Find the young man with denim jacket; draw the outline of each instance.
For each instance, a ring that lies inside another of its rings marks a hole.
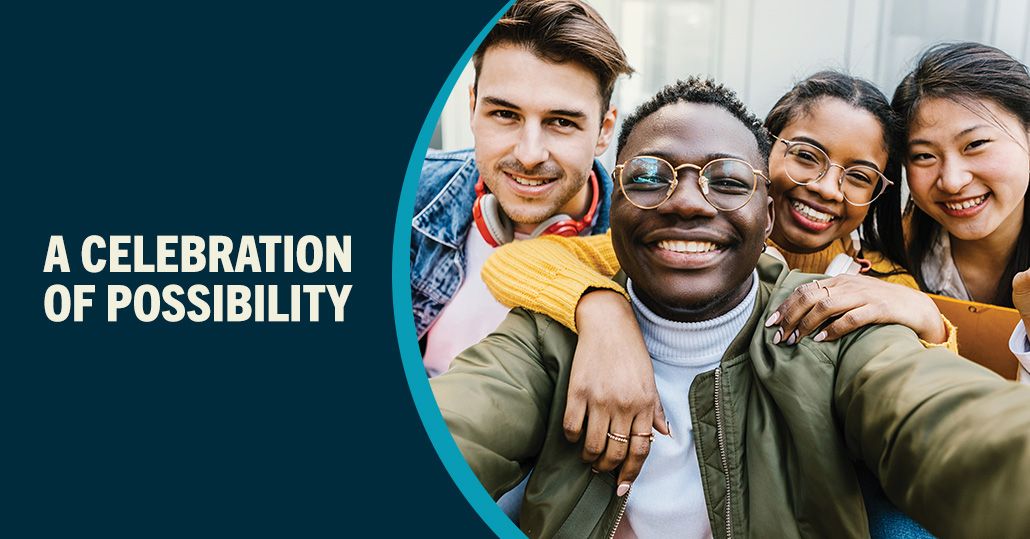
[[[612,32],[593,8],[577,0],[520,0],[501,19],[473,56],[476,78],[469,95],[475,149],[426,155],[416,199],[410,253],[413,312],[429,375],[443,373],[456,353],[487,335],[504,317],[507,310],[493,299],[479,277],[480,267],[494,247],[513,240],[546,234],[585,235],[606,232],[613,182],[596,158],[608,148],[614,130],[616,111],[609,103],[617,77],[632,72]]]

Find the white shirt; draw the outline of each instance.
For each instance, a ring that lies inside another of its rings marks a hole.
[[[1010,350],[1020,363],[1020,368],[1017,375],[1017,380],[1025,384],[1030,384],[1030,343],[1024,322],[1021,320],[1017,325],[1010,339],[1009,344]]]

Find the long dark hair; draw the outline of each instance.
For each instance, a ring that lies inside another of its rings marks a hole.
[[[1025,133],[1030,126],[1030,75],[1026,66],[999,49],[978,43],[965,42],[940,44],[930,48],[921,56],[915,69],[904,78],[894,93],[892,107],[903,120],[906,132],[921,101],[928,98],[944,98],[963,104],[984,100],[992,101],[1020,119]],[[921,267],[941,229],[939,224],[915,205],[911,205],[911,226],[908,241],[908,256],[913,274],[921,286],[926,289]],[[992,303],[1012,307],[1012,279],[1016,273],[1030,267],[1030,188],[1024,196],[1023,222],[1012,257],[1008,260]]]
[[[873,115],[882,127],[884,148],[888,151],[888,160],[883,174],[895,183],[887,187],[884,193],[871,204],[860,231],[863,245],[869,249],[879,251],[898,265],[908,269],[907,256],[902,235],[900,191],[902,162],[901,155],[897,150],[903,140],[901,123],[884,94],[870,82],[838,71],[827,70],[818,72],[799,82],[778,100],[765,119],[765,126],[771,134],[778,136],[788,123],[807,113],[816,102],[824,98],[837,98],[852,106],[866,111]]]

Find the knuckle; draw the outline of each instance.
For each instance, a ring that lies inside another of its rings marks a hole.
[[[650,450],[650,443],[642,443],[640,444],[634,444],[634,446],[631,450],[631,456],[635,459],[641,460],[645,459],[648,455]]]
[[[830,298],[825,298],[820,300],[814,305],[813,309],[813,313],[822,316],[830,312],[832,307]]]
[[[604,445],[593,442],[589,442],[584,445],[583,450],[585,454],[595,459],[601,454],[604,449]]]
[[[857,316],[854,311],[849,311],[840,317],[840,321],[843,325],[852,326],[857,326],[859,321]]]
[[[629,396],[619,395],[613,399],[613,403],[616,410],[623,412],[629,411],[635,409],[637,401]]]

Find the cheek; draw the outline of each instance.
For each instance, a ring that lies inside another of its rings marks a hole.
[[[771,188],[771,195],[779,202],[782,197],[794,189],[803,187],[796,184],[783,174],[782,169],[771,169],[770,175],[770,179],[772,183]]]
[[[591,138],[584,133],[579,133],[580,136],[572,137],[556,137],[551,139],[548,150],[552,160],[568,173],[582,171],[591,167],[594,159],[594,149],[596,145],[596,140]]]
[[[1025,192],[1030,181],[1030,166],[1022,156],[1013,156],[1008,160],[984,160],[978,164],[977,173],[993,191],[1010,194],[1014,198],[1020,198]]]
[[[936,182],[938,176],[936,167],[906,167],[906,174],[907,181],[911,195],[916,204],[925,210],[926,206],[931,203],[931,192]]]
[[[856,228],[863,222],[869,211],[869,206],[858,207],[845,203],[844,207],[845,215],[843,226],[849,233]]]
[[[516,130],[497,125],[486,119],[479,118],[472,121],[471,128],[474,140],[474,145],[477,161],[482,162],[496,159],[506,153],[508,149],[514,145],[513,141],[517,139]]]
[[[733,225],[744,240],[744,244],[749,247],[746,250],[754,251],[756,257],[760,254],[762,246],[765,242],[765,234],[769,221],[768,205],[762,204],[767,200],[763,195],[760,201],[752,200],[746,208],[750,211],[738,210],[730,214],[733,220]]]

